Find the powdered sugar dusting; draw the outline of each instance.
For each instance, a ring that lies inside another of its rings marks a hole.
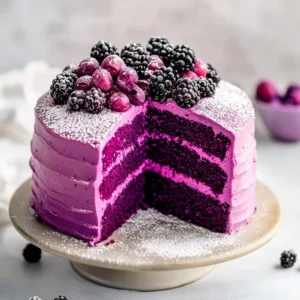
[[[56,133],[63,137],[79,141],[90,144],[95,147],[100,145],[105,135],[110,131],[114,124],[122,118],[122,113],[114,112],[106,108],[99,114],[91,114],[84,111],[74,112],[68,111],[67,106],[56,105],[49,93],[47,93],[39,99],[35,109],[36,115],[39,119],[47,128],[52,130]]]
[[[193,109],[196,113],[204,115],[215,121],[228,130],[232,132],[237,132],[243,129],[245,126],[247,124],[253,120],[255,116],[254,109],[252,103],[247,94],[237,87],[225,81],[221,81],[219,84],[214,96],[210,98],[206,98],[200,101]]]

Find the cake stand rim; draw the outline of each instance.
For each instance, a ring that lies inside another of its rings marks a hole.
[[[279,201],[270,188],[261,181],[257,179],[257,184],[268,190],[273,200],[274,208],[276,205],[276,217],[272,225],[267,232],[258,239],[255,244],[249,245],[235,249],[235,252],[225,254],[213,255],[209,257],[204,257],[198,256],[197,258],[193,257],[189,259],[176,260],[172,259],[158,262],[160,264],[153,262],[134,263],[126,264],[122,264],[122,263],[88,259],[76,256],[66,252],[58,251],[41,243],[31,234],[27,233],[17,221],[16,214],[13,210],[13,203],[18,200],[16,196],[25,186],[30,184],[31,180],[30,178],[18,187],[11,199],[9,207],[9,215],[13,225],[15,228],[26,240],[42,249],[42,250],[50,253],[56,256],[75,262],[92,266],[97,266],[102,268],[133,271],[164,271],[196,268],[214,265],[239,258],[257,250],[267,244],[274,236],[280,223],[281,215],[281,207]],[[62,233],[49,225],[45,223],[38,222],[34,217],[31,222],[35,222],[37,226],[41,225],[49,227],[52,231]],[[247,230],[247,225],[246,227],[242,230]],[[27,199],[28,203],[29,205],[29,199]]]

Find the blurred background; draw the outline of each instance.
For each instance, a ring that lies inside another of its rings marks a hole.
[[[269,77],[281,84],[292,81],[299,76],[300,70],[300,43],[297,38],[300,24],[299,13],[300,3],[296,0],[220,0],[216,1],[206,0],[103,0],[93,1],[59,0],[0,0],[0,72],[23,66],[31,60],[42,59],[54,66],[62,67],[68,63],[75,63],[89,55],[91,47],[99,40],[108,40],[120,48],[129,41],[138,41],[145,45],[151,35],[166,35],[173,44],[190,44],[202,60],[212,63],[223,77],[241,86],[250,94],[254,85],[261,77]]]

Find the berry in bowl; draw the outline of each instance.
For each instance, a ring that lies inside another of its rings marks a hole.
[[[286,90],[285,94],[281,95],[274,83],[266,80],[259,83],[256,89],[256,106],[259,111],[266,126],[275,139],[290,142],[300,141],[300,85],[290,85]]]

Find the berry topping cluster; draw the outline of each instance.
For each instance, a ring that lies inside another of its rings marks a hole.
[[[143,105],[147,99],[163,103],[172,98],[180,107],[190,108],[197,104],[201,98],[213,96],[217,85],[220,79],[215,69],[210,64],[206,64],[196,57],[193,49],[186,45],[178,45],[174,46],[164,37],[151,37],[145,49],[140,43],[128,43],[119,53],[116,47],[106,41],[99,41],[91,50],[90,57],[83,60],[77,65],[68,65],[54,79],[50,88],[50,93],[56,104],[61,105],[66,104],[70,111],[77,111],[84,110],[89,113],[99,113],[106,107],[114,111],[123,112],[128,110],[132,105],[136,106]]]
[[[259,101],[267,103],[271,103],[276,102],[285,105],[300,105],[300,85],[294,85],[296,84],[291,85],[288,87],[283,95],[281,95],[275,84],[272,81],[266,80],[260,82],[257,86],[256,91],[256,99]]]

